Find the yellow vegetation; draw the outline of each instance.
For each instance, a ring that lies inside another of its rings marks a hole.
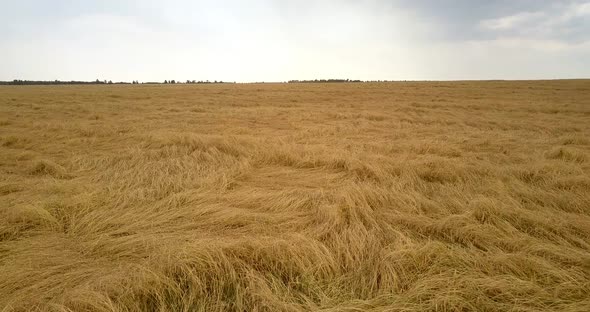
[[[0,86],[0,311],[542,311],[590,311],[590,81],[327,84],[19,86]]]

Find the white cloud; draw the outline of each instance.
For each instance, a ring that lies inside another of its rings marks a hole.
[[[494,19],[483,20],[480,24],[484,28],[492,30],[507,30],[512,29],[536,22],[541,21],[547,15],[543,12],[522,12],[517,14],[498,18]]]
[[[571,3],[568,5],[555,5],[548,7],[545,11],[526,12],[522,12],[515,14],[481,21],[479,26],[484,29],[495,31],[512,31],[530,34],[535,33],[549,35],[557,33],[563,33],[560,28],[567,28],[567,24],[578,18],[582,18],[590,16],[590,2],[585,2],[581,3]]]
[[[575,3],[570,5],[566,11],[564,15],[564,16],[568,18],[581,17],[590,16],[590,2],[585,2],[587,3]]]

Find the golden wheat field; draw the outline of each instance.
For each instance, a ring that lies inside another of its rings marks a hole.
[[[415,82],[344,84],[97,85],[91,86],[0,86],[0,311],[590,311],[590,80],[570,81]]]

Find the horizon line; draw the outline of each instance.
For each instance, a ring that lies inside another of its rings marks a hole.
[[[398,79],[388,80],[380,79],[372,80],[350,79],[331,78],[327,79],[294,79],[279,81],[236,81],[214,80],[176,80],[148,81],[150,80],[143,81],[135,80],[127,81],[123,80],[119,81],[107,80],[62,80],[58,79],[50,80],[36,80],[22,79],[0,80],[0,85],[42,85],[93,84],[98,85],[107,84],[260,84],[267,83],[271,84],[320,83],[382,83],[405,82],[481,82],[504,81],[549,81],[572,80],[590,80],[590,77],[578,77],[574,78],[522,78],[518,79],[502,78],[466,79]]]

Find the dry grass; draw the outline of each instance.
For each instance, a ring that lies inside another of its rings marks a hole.
[[[590,81],[581,81],[413,83],[366,84],[110,86],[0,87],[0,311],[449,311],[590,311]]]

